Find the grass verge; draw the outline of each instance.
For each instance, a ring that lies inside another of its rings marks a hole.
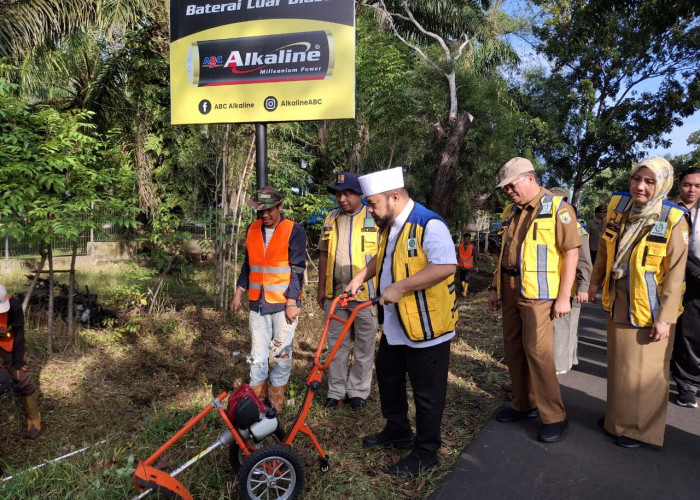
[[[3,399],[0,405],[0,463],[11,480],[0,483],[1,498],[42,499],[96,499],[127,498],[137,493],[130,481],[136,462],[147,457],[222,391],[231,391],[247,380],[249,340],[247,314],[234,315],[205,306],[208,271],[198,271],[187,279],[172,284],[171,308],[156,316],[138,316],[133,328],[81,329],[75,339],[63,339],[60,324],[53,344],[58,347],[52,355],[46,353],[44,320],[29,315],[28,345],[32,375],[39,383],[44,432],[35,442],[22,439],[25,422],[21,398]],[[426,499],[450,470],[464,448],[502,402],[501,384],[508,379],[502,360],[501,324],[498,315],[487,310],[487,289],[490,273],[473,274],[468,298],[458,297],[460,319],[452,346],[446,406],[442,426],[443,446],[440,451],[440,467],[412,480],[392,478],[385,470],[408,452],[397,450],[367,450],[361,447],[361,436],[379,431],[383,426],[375,381],[367,406],[356,412],[345,406],[335,410],[324,409],[326,380],[312,407],[307,420],[330,459],[330,473],[320,473],[317,453],[308,438],[300,434],[291,446],[304,465],[305,479],[303,498],[378,499],[391,498]],[[322,313],[315,304],[315,288],[311,285],[295,338],[294,365],[287,395],[289,401],[281,420],[289,426],[305,393],[305,384],[323,326]],[[216,451],[179,477],[195,498],[220,499],[237,498],[237,479],[228,461],[228,451]],[[112,306],[124,299],[123,290],[135,290],[145,272],[131,265],[81,270],[77,281],[86,283]],[[215,441],[224,426],[215,415],[210,415],[157,463],[159,469],[172,470]],[[90,445],[90,449],[30,472],[29,468]],[[492,263],[487,256],[480,267],[487,270]],[[187,289],[197,290],[188,302]]]

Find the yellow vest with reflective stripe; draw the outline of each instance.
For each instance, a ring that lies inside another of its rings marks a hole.
[[[352,277],[367,265],[377,251],[378,235],[378,229],[373,218],[368,212],[367,207],[363,205],[362,209],[352,216],[350,242],[350,255],[352,266]],[[326,216],[323,229],[323,239],[328,241],[328,257],[326,271],[326,286],[325,293],[327,298],[333,298],[335,258],[339,236],[336,220],[340,213],[340,208],[336,208]],[[364,301],[375,297],[376,277],[365,284],[365,288],[358,296],[357,300]]]
[[[668,201],[664,201],[662,211],[658,220],[639,240],[632,250],[626,278],[629,298],[628,309],[628,319],[633,326],[640,328],[652,326],[657,317],[666,274],[668,269],[664,259],[673,228],[682,220],[686,211]],[[616,254],[620,225],[631,208],[632,198],[630,194],[625,192],[618,192],[613,194],[608,206],[605,228],[601,237],[605,240],[607,253],[605,277],[602,290],[603,308],[610,313],[613,303],[611,291],[614,284],[612,277],[612,269]],[[681,304],[678,316],[683,310]]]
[[[563,262],[562,255],[556,245],[556,220],[557,214],[563,201],[563,197],[545,193],[540,200],[537,213],[530,222],[523,241],[520,246],[519,266],[521,281],[521,296],[527,299],[542,300],[555,300],[558,295]],[[501,269],[503,254],[506,244],[507,229],[512,219],[514,204],[510,204],[504,209],[501,252],[497,269],[497,288],[500,296]]]
[[[399,322],[408,338],[415,342],[431,340],[454,330],[457,318],[454,275],[450,275],[448,278],[428,288],[404,294],[396,305]],[[392,257],[392,270],[393,282],[397,282],[421,271],[428,263],[427,256],[422,247],[425,226],[429,220],[437,218],[442,221],[441,217],[416,202],[415,206],[399,234]],[[389,228],[385,228],[380,237],[376,275],[381,277],[387,243]]]

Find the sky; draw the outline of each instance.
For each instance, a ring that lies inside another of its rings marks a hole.
[[[674,128],[672,132],[664,136],[664,139],[668,139],[672,141],[671,147],[667,149],[658,148],[650,151],[648,156],[664,156],[667,154],[674,156],[690,153],[695,147],[687,144],[687,140],[690,134],[700,130],[700,111],[685,119],[682,126]]]
[[[687,144],[688,137],[694,132],[700,130],[700,110],[694,114],[684,119],[682,125],[674,128],[670,133],[664,135],[663,139],[671,141],[670,147],[666,148],[657,148],[646,150],[648,156],[675,156],[689,153],[696,148]],[[547,60],[540,55],[536,53],[532,46],[520,38],[512,36],[507,38],[518,53],[522,61],[527,65],[535,65],[544,66],[548,65]],[[532,6],[523,0],[504,0],[502,6],[504,11],[512,15],[533,15]],[[640,87],[640,90],[652,90],[649,88]]]

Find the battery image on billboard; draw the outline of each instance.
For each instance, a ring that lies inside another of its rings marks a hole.
[[[195,87],[312,80],[322,80],[332,77],[334,65],[334,44],[332,32],[324,31],[310,31],[307,32],[279,34],[218,40],[193,42],[189,47],[186,65],[191,85]]]

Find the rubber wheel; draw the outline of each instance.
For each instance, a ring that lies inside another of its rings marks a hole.
[[[303,466],[298,456],[287,446],[274,445],[255,450],[242,464],[238,472],[239,488],[239,498],[249,500],[290,500],[295,499],[301,494],[304,479]]]
[[[286,435],[284,430],[280,424],[272,434],[268,436],[259,443],[249,445],[255,449],[259,449],[271,445],[277,445],[282,442]],[[229,459],[234,472],[238,472],[241,464],[246,457],[234,439],[229,448]]]

